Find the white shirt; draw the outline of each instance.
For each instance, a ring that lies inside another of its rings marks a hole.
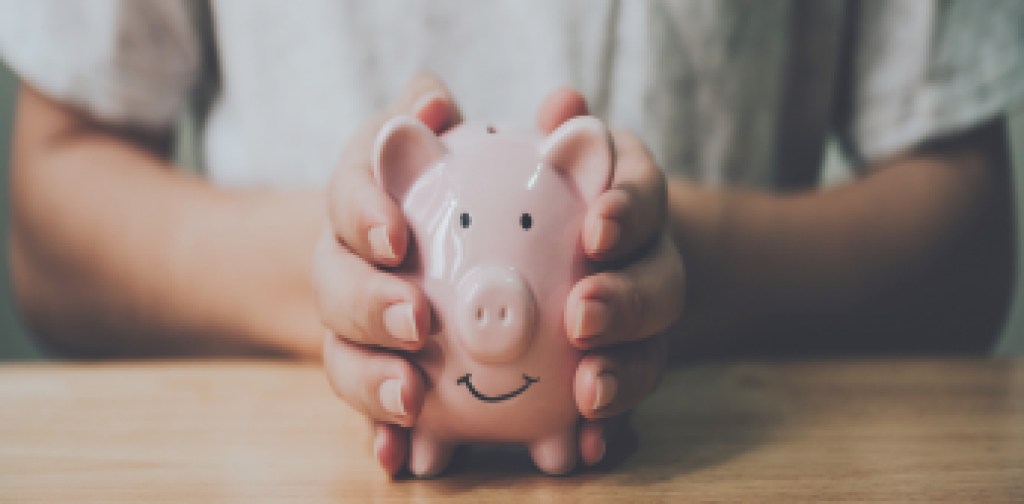
[[[641,135],[665,170],[711,183],[772,187],[813,185],[825,140],[833,133],[841,135],[854,158],[871,162],[933,137],[969,128],[998,115],[1024,94],[1024,3],[1016,0],[944,1],[921,0],[717,1],[511,0],[483,2],[392,0],[339,2],[335,1],[213,0],[208,4],[183,0],[0,0],[0,54],[19,76],[53,97],[79,106],[104,122],[166,129],[211,81],[218,86],[202,125],[206,170],[213,182],[226,185],[311,185],[325,182],[348,136],[362,121],[394,97],[410,77],[420,70],[434,71],[448,83],[468,119],[532,122],[540,99],[561,83],[581,88],[596,115]],[[208,13],[212,27],[196,21]]]

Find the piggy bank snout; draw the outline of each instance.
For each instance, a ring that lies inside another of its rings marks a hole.
[[[514,361],[529,347],[536,330],[537,307],[531,288],[514,269],[506,267],[477,267],[466,274],[458,285],[459,310],[458,314],[462,344],[472,358],[483,363],[500,363]]]

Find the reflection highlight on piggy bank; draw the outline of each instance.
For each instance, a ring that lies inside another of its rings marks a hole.
[[[374,172],[378,182],[403,209],[413,232],[407,259],[397,272],[421,286],[433,306],[433,328],[423,350],[410,356],[426,374],[427,390],[420,416],[411,432],[409,468],[417,476],[436,475],[447,466],[451,453],[458,444],[478,442],[525,443],[536,465],[547,473],[564,473],[576,466],[579,416],[573,393],[573,379],[581,354],[567,340],[564,319],[565,301],[573,284],[590,270],[581,245],[582,222],[588,204],[607,188],[611,177],[612,155],[607,131],[601,122],[591,117],[572,118],[546,137],[532,129],[505,125],[464,124],[439,137],[416,119],[399,116],[383,126],[375,147]]]

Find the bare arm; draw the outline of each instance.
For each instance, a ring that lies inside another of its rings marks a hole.
[[[1012,203],[1010,194],[1008,150],[1001,121],[869,168],[869,175],[838,188],[788,195],[701,188],[677,179],[670,184],[670,204],[676,238],[686,259],[689,273],[688,306],[683,315],[680,350],[684,353],[785,352],[922,352],[981,351],[988,348],[1001,326],[1010,295],[1013,261]]]
[[[105,128],[67,107],[23,85],[18,102],[11,179],[12,196],[11,257],[15,296],[28,323],[43,341],[57,350],[78,355],[217,354],[261,354],[318,355],[322,331],[310,288],[310,257],[326,215],[322,192],[255,190],[223,190],[176,170],[159,157],[169,144],[168,137],[131,135]]]

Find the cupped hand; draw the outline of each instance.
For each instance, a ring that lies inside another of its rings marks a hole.
[[[413,364],[394,350],[416,350],[421,348],[430,329],[431,315],[429,302],[417,286],[382,269],[402,263],[409,241],[409,229],[399,207],[374,181],[371,156],[378,132],[388,119],[397,115],[414,115],[438,134],[461,121],[461,115],[446,86],[434,76],[422,74],[410,81],[397,100],[384,111],[362,125],[350,139],[335,170],[328,189],[328,224],[314,253],[313,282],[319,310],[327,330],[324,338],[323,357],[328,380],[339,397],[374,422],[374,452],[383,468],[392,476],[403,467],[408,451],[407,428],[414,423],[423,402],[424,382],[421,374]]]
[[[661,333],[677,320],[682,310],[685,278],[682,258],[667,229],[667,188],[664,176],[641,140],[626,130],[613,130],[611,134],[615,159],[613,179],[610,188],[592,203],[585,218],[582,240],[587,256],[602,265],[601,271],[580,280],[571,291],[566,303],[565,322],[570,342],[586,352],[577,369],[574,388],[578,408],[585,419],[580,431],[580,448],[583,462],[590,466],[601,461],[609,444],[621,438],[620,430],[626,423],[622,417],[655,389],[666,362],[667,344]],[[545,101],[538,117],[539,129],[548,134],[569,118],[587,114],[587,104],[576,90],[565,88],[552,93]]]
[[[409,442],[407,428],[414,424],[423,400],[424,380],[413,364],[392,350],[418,350],[430,328],[430,305],[419,288],[378,268],[402,263],[408,243],[409,229],[397,205],[373,180],[370,155],[377,133],[388,118],[400,114],[415,115],[438,134],[460,122],[461,116],[446,87],[436,78],[426,75],[415,78],[391,107],[358,130],[346,148],[331,183],[329,193],[329,224],[316,251],[313,287],[328,331],[324,340],[324,362],[330,383],[341,398],[374,421],[374,453],[387,473],[395,475],[406,463]],[[570,342],[588,352],[576,370],[575,391],[577,404],[585,419],[580,431],[580,453],[585,464],[598,463],[623,424],[623,415],[653,390],[665,362],[664,339],[656,335],[674,321],[682,308],[683,272],[681,259],[665,228],[666,197],[664,177],[640,141],[626,131],[613,131],[612,138],[617,159],[611,188],[593,203],[584,221],[583,240],[587,255],[609,267],[580,281],[569,295],[565,315]],[[537,123],[543,132],[550,133],[566,120],[588,113],[586,103],[578,92],[563,88],[551,94],[542,105]]]

